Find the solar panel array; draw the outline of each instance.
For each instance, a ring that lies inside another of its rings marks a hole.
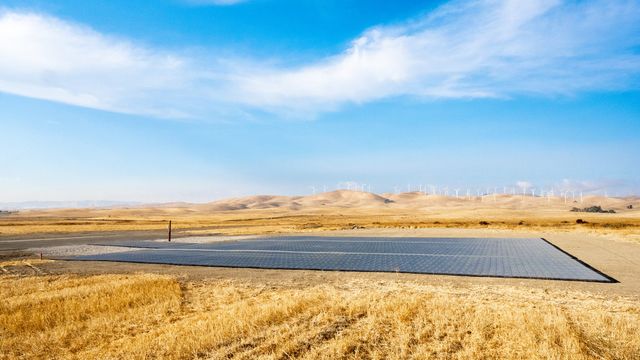
[[[481,276],[534,278],[611,282],[610,278],[584,264],[542,239],[502,238],[389,238],[363,237],[297,237],[280,237],[207,243],[175,243],[152,241],[109,242],[103,245],[132,247],[132,251],[126,252],[80,256],[73,258],[77,260],[96,260],[207,266],[260,268],[395,272]]]

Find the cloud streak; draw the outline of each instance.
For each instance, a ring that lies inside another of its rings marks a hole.
[[[186,2],[196,5],[205,5],[226,6],[236,5],[238,4],[247,2],[250,0],[189,0]]]
[[[64,22],[54,18],[35,14],[5,13],[0,19],[0,91],[25,96],[91,108],[118,112],[159,116],[179,117],[185,115],[181,106],[166,107],[166,100],[173,102],[196,75],[188,60],[172,54],[145,48],[124,40],[100,34],[89,28]]]
[[[97,109],[159,117],[209,117],[213,114],[234,114],[262,111],[299,116],[335,110],[347,104],[359,104],[397,97],[410,97],[418,100],[472,98],[507,98],[519,96],[570,96],[584,92],[636,89],[640,86],[640,2],[636,0],[605,1],[515,0],[452,1],[431,13],[406,23],[369,29],[351,43],[342,53],[297,67],[268,65],[252,58],[207,58],[200,56],[185,56],[99,33],[87,27],[40,14],[11,12],[0,13],[0,91]]]
[[[637,88],[640,63],[637,47],[640,43],[640,6],[637,1],[611,1],[564,2],[556,0],[524,1],[515,0],[505,1],[482,0],[453,2],[415,22],[391,27],[375,27],[354,40],[344,53],[297,69],[274,69],[237,78],[236,84],[239,88],[238,94],[251,94],[240,99],[251,105],[276,109],[286,108],[312,111],[324,107],[334,108],[346,103],[362,103],[395,96],[411,96],[421,98],[506,98],[521,94],[550,96],[571,95],[580,92]]]

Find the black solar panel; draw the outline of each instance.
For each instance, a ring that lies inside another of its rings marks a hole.
[[[612,279],[558,249],[543,239],[451,238],[301,237],[280,237],[207,243],[174,243],[155,241],[137,241],[103,244],[133,247],[136,251],[74,257],[78,260],[95,260],[232,267],[361,271],[396,272],[482,276],[534,278],[611,282]]]

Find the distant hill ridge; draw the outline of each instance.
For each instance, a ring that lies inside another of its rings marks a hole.
[[[278,208],[294,210],[330,208],[360,208],[364,209],[405,208],[415,208],[468,206],[472,203],[488,205],[494,204],[500,207],[523,209],[532,206],[544,206],[548,205],[559,206],[567,205],[568,209],[580,202],[569,199],[565,204],[565,199],[557,196],[550,198],[535,196],[509,195],[505,194],[487,195],[480,197],[474,196],[468,197],[461,195],[457,196],[428,195],[421,192],[391,193],[376,194],[365,192],[346,190],[337,190],[329,192],[303,196],[283,196],[263,195],[226,199],[193,206],[195,209],[213,211],[228,211],[248,209],[263,209]],[[596,196],[585,196],[582,204],[589,205],[596,204],[613,208],[625,209],[629,204],[635,204],[634,207],[638,206],[639,201],[638,197],[618,198],[607,198]]]
[[[156,204],[147,204],[128,202],[90,201],[78,202],[42,202],[8,203],[4,204],[19,204],[20,206],[3,206],[0,202],[0,209],[7,210],[68,208],[73,209],[87,208],[92,209],[107,208],[155,209],[159,211],[167,210],[205,212],[271,209],[294,210],[315,210],[332,208],[355,209],[423,209],[443,207],[494,207],[526,210],[536,208],[566,208],[600,206],[612,209],[626,211],[631,204],[633,209],[640,207],[640,198],[636,197],[616,198],[596,196],[584,196],[582,204],[579,200],[567,199],[557,196],[549,198],[537,196],[500,194],[468,197],[464,195],[455,196],[431,195],[420,192],[390,193],[377,194],[366,192],[346,190],[337,190],[317,194],[301,196],[259,195],[225,199],[204,203],[177,202]]]

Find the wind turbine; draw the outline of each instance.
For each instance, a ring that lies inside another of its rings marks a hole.
[[[456,199],[458,199],[458,197],[459,189],[455,189]]]

